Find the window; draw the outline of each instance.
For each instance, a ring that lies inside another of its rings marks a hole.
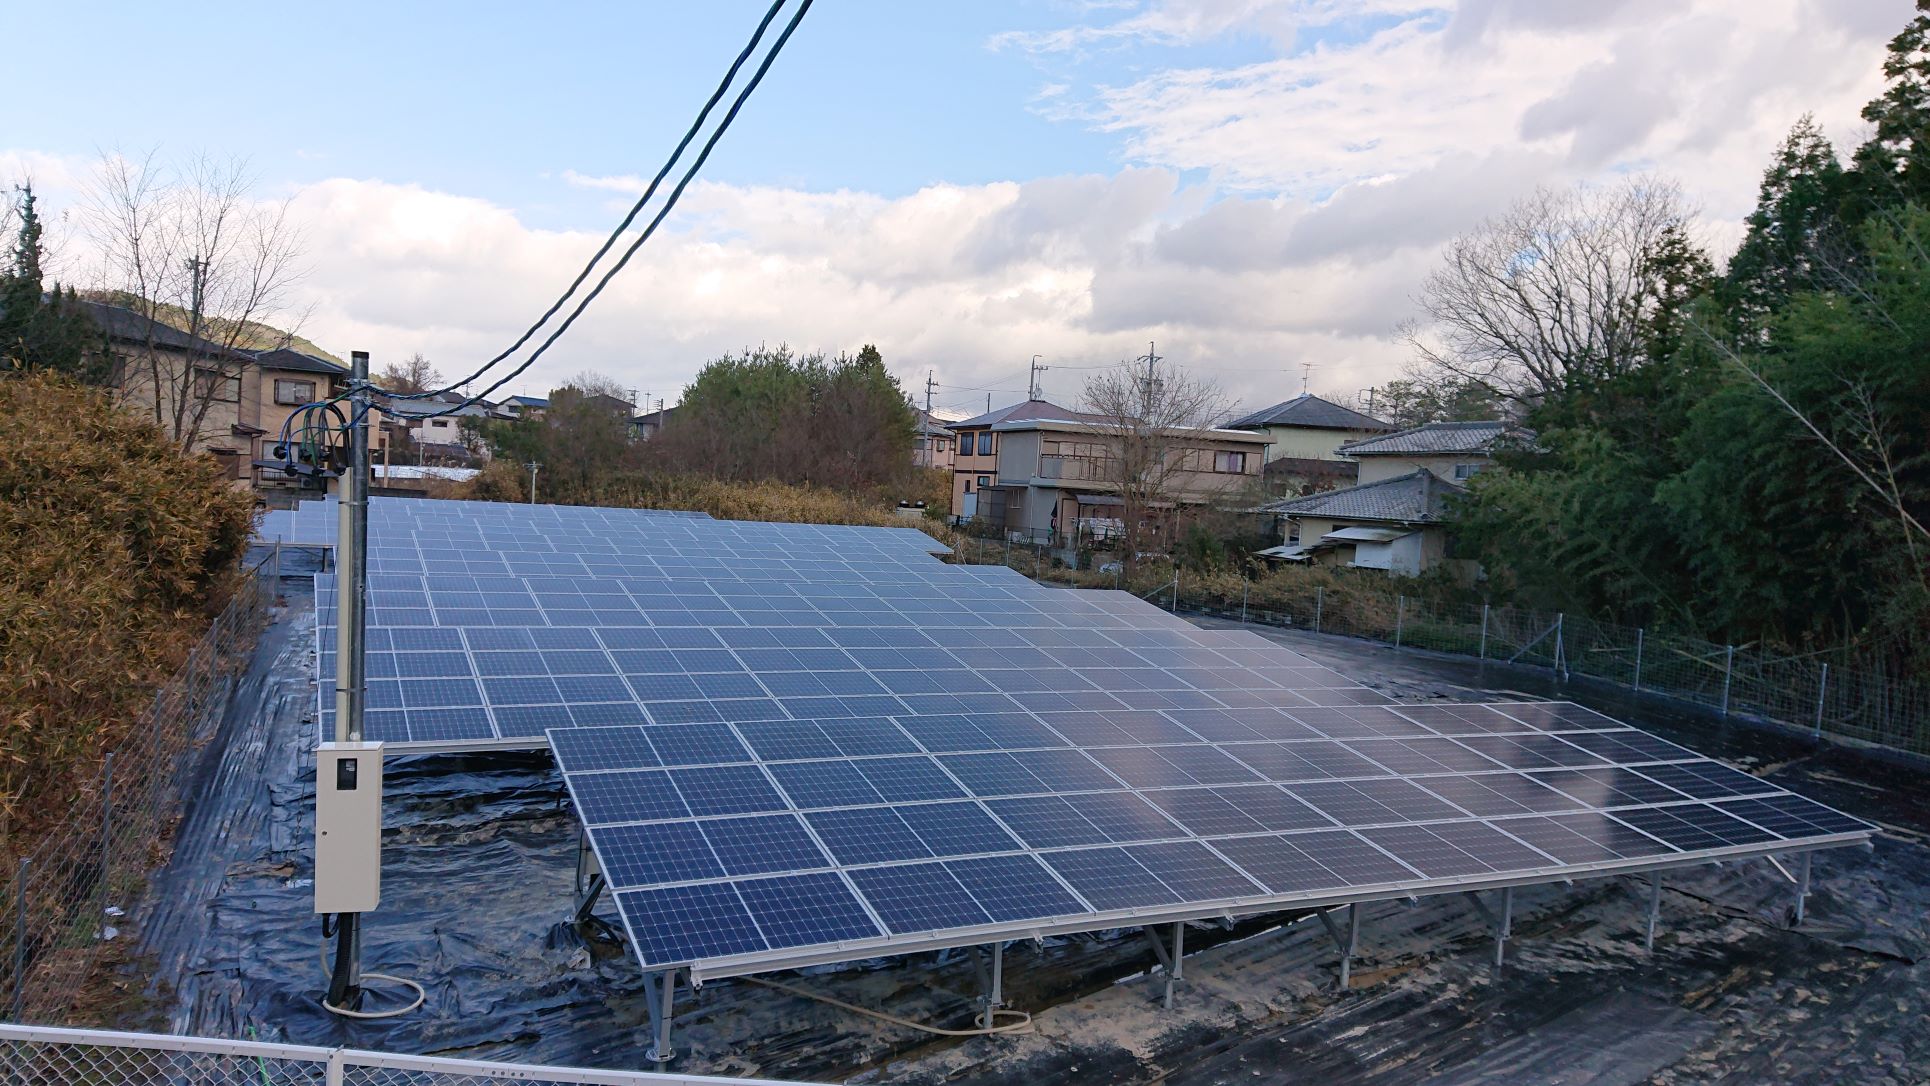
[[[310,380],[276,379],[274,383],[274,402],[283,405],[298,405],[316,402],[316,383]]]
[[[198,400],[218,402],[238,403],[240,398],[240,378],[238,374],[228,374],[217,368],[200,367],[195,370],[194,395]]]
[[[991,455],[994,450],[994,434],[989,431],[980,431],[977,438],[977,455]]]
[[[981,475],[977,477],[978,484],[981,489],[988,486],[992,485],[992,477],[989,475]]]
[[[963,493],[968,496],[973,493],[973,480],[968,477],[964,480],[963,489]]]
[[[1478,463],[1463,463],[1454,465],[1453,474],[1454,479],[1464,481],[1469,479],[1481,471],[1485,465]]]
[[[1214,471],[1221,473],[1232,473],[1243,474],[1246,470],[1246,460],[1247,454],[1243,452],[1215,452],[1214,457]]]
[[[1287,529],[1285,542],[1291,545],[1295,545],[1299,544],[1301,536],[1301,527],[1298,520],[1289,519]]]
[[[434,419],[429,420],[431,427],[439,429],[447,429],[450,424],[449,419]]]

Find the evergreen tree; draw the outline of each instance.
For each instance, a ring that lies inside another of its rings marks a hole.
[[[4,271],[0,273],[0,362],[8,371],[43,370],[61,372],[85,381],[100,382],[107,376],[106,351],[91,348],[103,347],[101,333],[85,313],[71,288],[63,292],[56,283],[50,286],[44,282],[45,250],[42,221],[31,185],[21,187],[17,209],[21,222]]]
[[[1802,117],[1787,136],[1761,182],[1757,207],[1748,218],[1746,236],[1730,263],[1722,289],[1725,301],[1745,337],[1759,338],[1764,332],[1763,322],[1797,293],[1827,287],[1832,274],[1840,275],[1854,260],[1840,217],[1846,193],[1846,174],[1832,146],[1809,115]]]
[[[1918,15],[1891,41],[1883,68],[1888,84],[1883,94],[1863,108],[1862,117],[1874,127],[1870,139],[1855,153],[1855,168],[1858,175],[1858,212],[1910,202],[1930,206],[1930,0],[1917,0]]]

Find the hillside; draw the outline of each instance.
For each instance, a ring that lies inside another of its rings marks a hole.
[[[285,346],[294,350],[343,365],[347,364],[344,360],[323,349],[304,337],[267,324],[252,321],[243,323],[235,345],[249,351],[272,349]],[[155,315],[159,321],[184,332],[188,331],[191,321],[188,311],[180,307],[162,303],[156,308]],[[87,300],[138,309],[140,301],[136,296],[122,291],[86,291],[81,294]],[[221,329],[221,322],[210,322],[214,330],[203,332],[206,338],[218,341],[226,340],[225,330]]]

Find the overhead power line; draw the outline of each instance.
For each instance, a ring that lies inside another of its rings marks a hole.
[[[567,332],[668,216],[776,60],[814,2],[803,0],[771,47],[654,217],[554,330],[525,360],[480,392],[466,397],[462,402],[431,412],[390,412],[404,417],[427,418],[454,414],[487,397],[524,372]],[[412,400],[445,394],[485,377],[488,371],[519,349],[566,303],[622,233],[631,224],[671,170],[764,35],[767,28],[788,0],[775,0],[753,36],[674,153],[620,225],[555,305],[513,345],[467,378],[439,391],[406,396]]]

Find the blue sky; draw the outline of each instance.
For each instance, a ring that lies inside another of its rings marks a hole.
[[[673,396],[707,358],[759,342],[838,352],[875,341],[909,389],[933,372],[968,407],[1042,353],[1049,397],[1076,401],[1082,366],[1113,364],[1156,340],[1168,360],[1214,378],[1249,408],[1288,398],[1312,364],[1314,390],[1346,395],[1398,375],[1414,354],[1402,334],[1444,243],[1528,192],[1646,172],[1676,179],[1703,214],[1701,236],[1719,258],[1733,244],[1771,149],[1804,111],[1844,146],[1861,138],[1857,109],[1879,89],[1883,43],[1911,14],[1906,0],[820,0],[671,223],[558,348],[510,390],[538,392],[582,369]],[[32,175],[55,214],[62,273],[84,286],[117,286],[111,258],[90,232],[87,189],[104,153],[157,153],[164,176],[196,153],[249,162],[264,209],[284,200],[305,249],[278,316],[330,350],[371,349],[379,360],[420,351],[451,373],[495,353],[549,302],[628,203],[628,178],[653,173],[764,9],[763,2],[190,4],[11,4],[7,16],[9,81],[41,92],[0,131],[0,183]]]

